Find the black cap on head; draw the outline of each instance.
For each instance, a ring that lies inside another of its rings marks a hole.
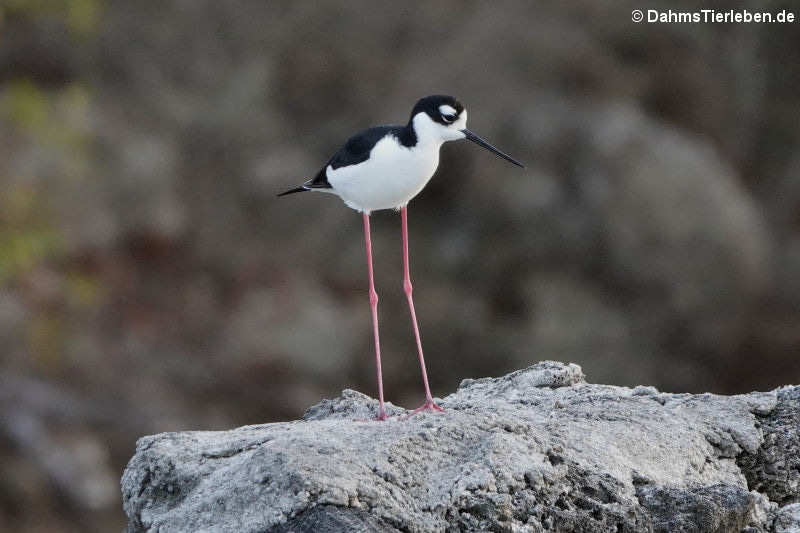
[[[456,117],[462,113],[464,106],[454,97],[446,95],[433,95],[422,98],[418,101],[414,107],[411,114],[411,119],[419,113],[424,112],[434,121],[444,125],[450,124],[454,120],[443,117],[439,107],[445,105],[449,106],[456,111]]]

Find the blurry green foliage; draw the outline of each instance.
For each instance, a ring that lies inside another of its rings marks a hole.
[[[14,79],[5,84],[0,91],[0,117],[7,119],[15,126],[50,148],[62,148],[76,155],[87,150],[87,138],[86,133],[90,100],[88,91],[81,83],[72,83],[55,91],[45,92],[29,79]]]
[[[102,4],[101,0],[5,0],[0,8],[0,22],[5,14],[14,14],[32,17],[41,16],[56,16],[62,20],[73,36],[80,38],[86,37],[95,33],[99,26],[101,18]]]
[[[7,84],[0,98],[0,110],[4,116],[17,126],[31,133],[43,132],[46,128],[48,121],[48,102],[45,94],[31,80],[13,80]]]
[[[98,280],[94,277],[82,273],[72,272],[67,276],[66,281],[65,292],[68,302],[70,308],[82,308],[84,309],[96,307],[100,303],[105,291]]]
[[[70,30],[79,35],[89,35],[97,28],[100,17],[100,6],[98,0],[70,0],[65,3],[68,5],[67,14],[67,22]]]
[[[60,363],[65,335],[63,318],[58,315],[42,313],[33,318],[28,325],[28,344],[35,363],[43,369],[53,369]]]
[[[29,229],[22,231],[10,230],[3,228],[0,232],[0,283],[5,282],[22,272],[29,270],[40,261],[49,256],[58,249],[60,240],[55,232],[45,229]]]
[[[0,86],[0,121],[5,121],[14,135],[25,138],[25,144],[44,156],[34,156],[35,164],[21,166],[23,175],[6,176],[0,195],[0,285],[22,278],[47,261],[50,266],[64,258],[64,240],[50,211],[50,201],[62,191],[70,189],[74,184],[63,187],[65,181],[79,181],[90,174],[92,157],[89,119],[91,102],[89,90],[82,83],[74,82],[47,91],[29,79],[12,78]],[[70,333],[69,312],[98,306],[104,293],[100,283],[89,275],[79,272],[60,273],[57,267],[51,274],[58,278],[62,291],[58,303],[66,306],[41,306],[28,322],[25,337],[32,360],[41,370],[54,370],[61,364],[65,341]],[[94,0],[69,1],[69,24],[71,29],[86,31],[94,22],[94,10],[97,4]],[[48,1],[25,4],[25,9],[50,8]]]
[[[9,122],[13,128],[35,143],[45,147],[57,165],[57,174],[50,177],[78,180],[88,173],[90,162],[88,127],[88,117],[90,102],[89,93],[82,84],[73,83],[52,91],[45,91],[28,79],[11,79],[0,88],[0,118]],[[44,199],[53,192],[45,189],[49,184],[42,175],[10,176],[4,181],[23,185],[6,185],[0,196],[0,284],[5,282],[33,268],[36,264],[53,256],[62,248],[60,234],[51,222]]]
[[[31,187],[8,187],[0,198],[0,284],[4,283],[24,272],[28,271],[41,261],[56,254],[62,247],[60,236],[48,223],[39,197]]]

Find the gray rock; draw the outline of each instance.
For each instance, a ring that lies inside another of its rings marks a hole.
[[[800,503],[795,503],[793,504],[787,505],[779,510],[776,515],[773,525],[775,533],[797,533],[800,529]]]
[[[308,410],[303,420],[243,427],[231,431],[166,433],[142,438],[122,478],[123,504],[129,519],[128,532],[151,531],[419,531],[722,531],[790,531],[797,526],[798,471],[796,467],[798,386],[771,392],[732,396],[661,393],[651,387],[628,388],[586,383],[578,365],[544,362],[502,377],[465,380],[455,393],[439,401],[447,412],[406,417],[406,410],[389,405],[390,420],[383,423],[368,420],[376,411],[376,401],[355,391],[345,391],[339,399],[326,400]]]
[[[800,441],[797,437],[797,432],[800,427],[800,387],[786,387],[777,390],[778,406],[761,420],[764,439],[756,454],[746,454],[740,457],[739,464],[747,479],[750,487],[764,493],[772,500],[781,504],[797,502],[800,498]]]

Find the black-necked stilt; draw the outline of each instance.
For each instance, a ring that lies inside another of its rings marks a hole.
[[[466,129],[467,113],[463,105],[451,96],[435,95],[420,99],[413,108],[409,122],[405,125],[374,127],[361,132],[350,138],[345,144],[314,177],[298,187],[282,193],[277,196],[307,191],[316,191],[336,194],[350,207],[362,213],[368,269],[369,291],[376,357],[379,401],[378,420],[385,420],[377,310],[378,298],[374,285],[369,215],[373,211],[384,209],[399,209],[401,214],[404,267],[404,289],[409,306],[426,396],[425,403],[413,413],[428,409],[442,411],[434,402],[430,390],[412,295],[408,251],[407,204],[425,187],[437,168],[439,160],[439,149],[444,142],[466,138],[518,166],[523,165]]]

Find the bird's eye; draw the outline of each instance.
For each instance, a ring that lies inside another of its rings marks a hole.
[[[450,123],[454,122],[456,118],[456,114],[448,114],[442,113],[441,116],[444,122],[449,124]]]

